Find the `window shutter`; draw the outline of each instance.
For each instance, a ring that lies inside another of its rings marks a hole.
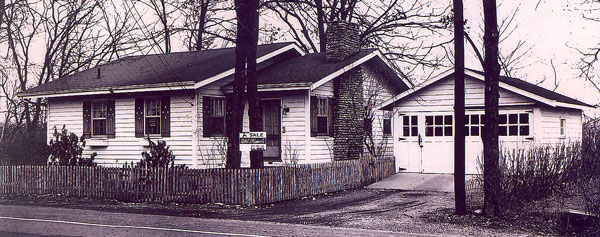
[[[310,99],[310,123],[311,129],[310,127],[311,133],[311,137],[315,137],[317,133],[318,130],[317,125],[317,97],[315,96],[311,96]]]
[[[333,98],[328,98],[328,133],[330,137],[334,137],[334,119],[335,103],[335,99]]]
[[[106,130],[107,138],[115,138],[115,101],[113,100],[108,100],[107,103],[107,113]]]
[[[170,97],[168,96],[164,96],[166,97],[161,97],[161,137],[170,137]]]
[[[204,96],[202,101],[202,105],[203,111],[202,110],[203,118],[203,137],[210,137],[211,135],[211,119],[210,108],[211,98],[212,97]]]
[[[135,137],[139,138],[144,137],[144,99],[142,98],[136,98],[135,101]]]
[[[87,139],[91,137],[91,101],[83,101],[83,134],[82,136]]]

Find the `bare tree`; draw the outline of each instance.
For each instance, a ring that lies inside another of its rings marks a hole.
[[[501,210],[499,206],[500,185],[499,156],[498,116],[499,110],[499,81],[500,65],[498,61],[498,49],[500,33],[498,30],[497,19],[497,6],[495,0],[483,0],[484,22],[484,39],[485,61],[484,65],[485,81],[484,98],[485,102],[484,131],[482,136],[484,155],[484,168],[483,172],[484,178],[484,211],[487,216],[499,216]]]
[[[41,1],[33,3],[15,0],[7,3],[5,9],[3,30],[5,34],[0,38],[0,42],[7,50],[5,55],[1,59],[5,70],[2,82],[2,91],[8,99],[9,109],[9,122],[13,123],[15,128],[25,128],[27,131],[21,139],[28,140],[45,132],[37,129],[45,124],[44,101],[40,99],[32,101],[23,101],[15,97],[17,92],[23,91],[32,86],[41,85],[59,77],[67,75],[89,68],[118,57],[119,53],[130,49],[132,38],[125,37],[131,30],[127,13],[109,22],[104,22],[108,17],[102,9],[109,7],[102,2],[90,0],[78,1]]]
[[[436,49],[451,41],[431,42],[431,36],[441,36],[446,34],[451,21],[449,17],[449,4],[440,6],[432,1],[421,1],[415,0],[405,1],[393,0],[375,1],[353,0],[342,1],[334,0],[317,0],[315,1],[275,1],[264,5],[288,27],[283,32],[292,38],[307,52],[323,52],[326,40],[324,30],[327,22],[338,21],[358,22],[361,26],[361,40],[364,47],[379,47],[386,56],[396,64],[395,69],[405,77],[416,69],[424,66],[429,67],[437,67],[442,65],[445,59],[443,55],[434,53]]]
[[[579,77],[588,81],[600,92],[600,40],[596,40],[595,45],[589,48],[585,49],[577,49],[581,56],[579,62],[576,63],[576,68],[579,69]],[[589,21],[596,22],[600,22],[600,1],[596,0],[582,0],[581,3],[584,4],[588,4],[589,8],[582,9],[582,14],[583,18]]]
[[[178,7],[182,15],[183,20],[183,24],[180,29],[183,36],[183,40],[188,49],[197,51],[209,48],[220,39],[225,42],[235,42],[235,33],[234,29],[235,19],[230,17],[225,14],[234,10],[230,1],[224,0],[184,0]]]

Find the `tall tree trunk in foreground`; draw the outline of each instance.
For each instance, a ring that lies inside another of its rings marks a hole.
[[[249,18],[248,6],[247,1],[241,0],[235,0],[235,8],[237,16],[237,28],[235,54],[235,70],[233,86],[233,93],[228,101],[227,116],[226,115],[227,136],[228,140],[227,147],[227,153],[226,168],[240,168],[241,164],[241,157],[239,139],[239,134],[242,130],[245,92],[246,82],[246,60],[248,52],[248,44],[250,40],[249,30],[243,29],[248,27],[247,23]]]
[[[257,88],[257,77],[256,68],[257,64],[256,59],[257,54],[258,32],[258,23],[259,19],[258,10],[258,0],[247,0],[248,6],[247,10],[249,15],[247,24],[249,26],[244,30],[248,30],[249,41],[244,43],[247,44],[248,52],[246,56],[247,64],[247,96],[249,107],[249,123],[250,131],[254,132],[263,131],[262,117],[262,113],[260,105],[260,101]],[[262,151],[250,151],[250,164],[251,168],[260,168],[263,166]]]
[[[454,107],[455,126],[454,143],[454,179],[455,201],[455,208],[456,214],[461,215],[466,214],[465,170],[465,91],[464,68],[464,35],[463,6],[462,0],[453,0],[454,14],[454,25],[455,67],[454,78],[455,82],[454,99],[455,106]]]
[[[501,214],[499,205],[500,185],[499,160],[498,122],[499,84],[499,78],[500,66],[498,60],[498,55],[499,33],[497,27],[497,13],[495,0],[483,0],[484,18],[484,42],[485,62],[484,66],[485,78],[485,101],[484,132],[482,137],[484,148],[484,211],[487,216],[497,216]]]

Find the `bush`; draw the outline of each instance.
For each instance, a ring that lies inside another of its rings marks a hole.
[[[48,159],[50,164],[55,165],[66,165],[89,166],[95,166],[94,158],[97,154],[95,152],[88,158],[82,156],[83,150],[85,146],[86,142],[84,137],[79,137],[74,133],[70,132],[63,126],[60,133],[58,132],[55,126],[53,135],[54,139],[51,139],[49,145],[50,155]]]
[[[0,165],[42,165],[47,164],[48,158],[47,133],[45,124],[40,124],[32,128],[28,129],[23,125],[19,126],[13,123],[6,123],[4,129],[0,143]]]
[[[148,151],[144,151],[141,153],[143,158],[139,163],[139,165],[147,167],[168,167],[169,165],[174,166],[174,162],[175,156],[171,150],[169,146],[166,145],[166,141],[158,140],[156,144],[149,138],[147,138],[150,147]]]

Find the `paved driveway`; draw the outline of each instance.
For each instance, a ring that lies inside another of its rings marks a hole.
[[[436,174],[414,173],[399,173],[397,174],[378,182],[368,186],[367,189],[384,189],[401,190],[424,191],[453,192],[454,192],[454,174]],[[467,181],[471,176],[467,176]]]

